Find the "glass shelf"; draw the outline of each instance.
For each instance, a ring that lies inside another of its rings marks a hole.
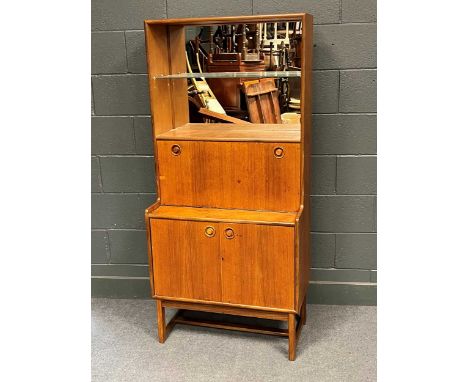
[[[162,74],[153,76],[153,79],[170,79],[193,78],[267,78],[290,77],[301,77],[301,71],[258,71],[254,72],[221,72],[199,73],[188,73],[166,74]]]

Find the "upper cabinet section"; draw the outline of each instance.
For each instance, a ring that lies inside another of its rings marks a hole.
[[[145,26],[150,97],[154,135],[156,139],[208,139],[213,133],[217,140],[233,141],[238,140],[293,142],[300,142],[304,136],[304,121],[310,118],[311,110],[307,98],[310,93],[312,48],[312,16],[305,14],[162,20],[146,20]]]

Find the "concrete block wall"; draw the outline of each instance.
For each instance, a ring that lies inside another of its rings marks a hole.
[[[143,27],[143,19],[306,12],[313,14],[315,19],[314,38],[315,53],[314,66],[313,138],[311,211],[312,215],[312,262],[309,301],[317,303],[340,304],[376,304],[376,0],[232,0],[228,1],[214,0],[92,0],[92,109],[92,260],[92,291],[95,296],[120,297],[149,297],[146,241],[144,227],[144,209],[155,200],[154,174]]]

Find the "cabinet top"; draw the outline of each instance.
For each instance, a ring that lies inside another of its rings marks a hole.
[[[146,25],[158,24],[167,25],[213,25],[229,23],[256,23],[267,22],[290,21],[301,21],[308,16],[313,18],[313,16],[306,13],[293,13],[291,14],[259,15],[239,16],[212,17],[194,18],[161,19],[157,20],[144,20]]]
[[[158,208],[148,213],[148,218],[203,221],[221,222],[244,223],[267,224],[286,226],[294,226],[298,216],[298,212],[285,212],[259,211],[232,209],[206,208],[197,207],[167,206],[159,206]]]

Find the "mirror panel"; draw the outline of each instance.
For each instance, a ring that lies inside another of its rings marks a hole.
[[[205,26],[185,26],[187,73],[179,75],[187,77],[187,87],[189,107],[189,119],[191,123],[236,123],[240,124],[257,123],[279,124],[300,122],[300,107],[302,22],[290,21],[252,24],[229,24]]]

